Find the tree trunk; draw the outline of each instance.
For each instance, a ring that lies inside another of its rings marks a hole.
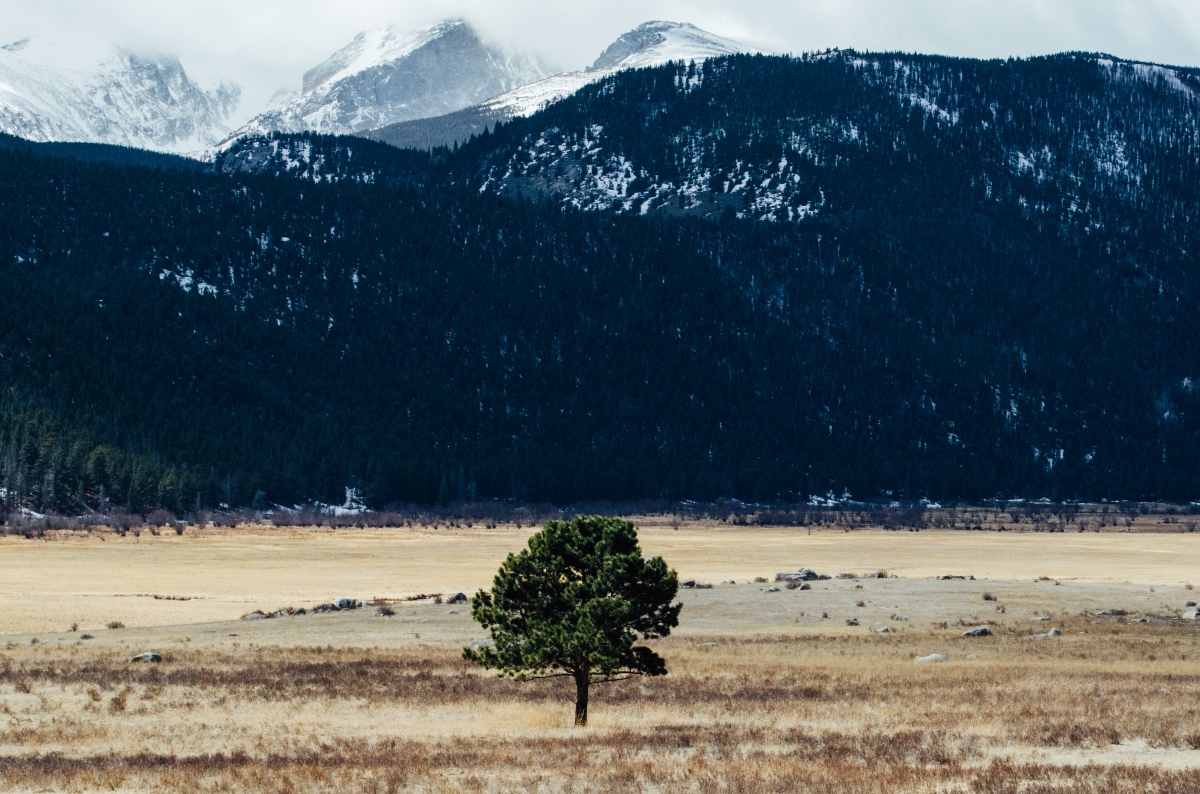
[[[585,727],[587,723],[588,700],[590,681],[590,674],[586,672],[575,674],[576,687],[577,691],[575,717],[575,727]]]

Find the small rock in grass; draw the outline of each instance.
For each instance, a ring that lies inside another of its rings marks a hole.
[[[1048,639],[1059,636],[1062,634],[1061,630],[1057,628],[1051,628],[1049,632],[1042,634],[1033,635],[1031,639],[1039,640]]]
[[[907,622],[911,619],[907,616],[895,614],[890,618],[894,621],[901,622]]]
[[[754,582],[755,583],[766,583],[768,580],[764,577],[759,576],[761,577],[755,577]]]
[[[490,639],[475,639],[470,642],[468,647],[473,650],[477,650],[483,648],[494,649],[495,647],[494,641]]]
[[[962,637],[983,637],[990,636],[992,633],[989,628],[985,626],[982,626],[977,628],[966,631],[962,633]]]
[[[94,635],[89,634],[85,633],[85,634],[80,635],[80,640],[89,640],[94,638]]]
[[[774,587],[767,588],[765,592],[772,593],[776,592],[780,592],[780,588],[776,587],[772,586]]]
[[[933,654],[915,658],[915,662],[922,663],[944,662],[948,661],[948,656],[941,654]]]
[[[1194,620],[1192,621],[1200,620],[1200,609],[1194,608],[1184,613],[1183,618],[1186,620]]]
[[[859,626],[860,624],[857,618],[849,618],[851,619],[846,619],[845,624],[848,626]]]
[[[348,598],[339,598],[333,603],[338,610],[351,610],[357,608],[357,603],[354,599]]]
[[[268,619],[269,616],[260,610],[256,610],[243,616],[241,620],[261,620]]]
[[[877,629],[877,633],[882,634],[886,634],[891,633],[889,627],[885,626]]]
[[[715,642],[705,642],[700,644],[696,647],[706,648],[717,647],[719,643]]]
[[[162,657],[160,654],[151,652],[146,652],[135,656],[130,659],[130,662],[155,663],[162,663]]]

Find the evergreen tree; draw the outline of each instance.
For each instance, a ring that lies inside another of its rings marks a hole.
[[[633,643],[664,637],[677,625],[681,604],[671,604],[678,590],[677,576],[660,557],[644,560],[633,523],[619,519],[595,516],[549,522],[529,540],[528,548],[515,555],[510,554],[495,577],[492,591],[480,590],[473,599],[472,617],[491,633],[493,647],[465,648],[464,658],[522,680],[563,676],[572,677],[576,686],[575,726],[587,724],[590,685],[640,676],[666,675],[665,661],[650,649]]]

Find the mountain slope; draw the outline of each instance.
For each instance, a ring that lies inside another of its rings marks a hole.
[[[430,148],[464,142],[487,126],[514,118],[527,116],[619,71],[661,65],[672,61],[701,62],[708,58],[753,50],[747,45],[709,33],[689,24],[657,21],[646,23],[624,34],[604,51],[587,70],[558,74],[518,87],[458,112],[438,117],[400,123],[369,131],[365,136],[401,147]]]
[[[611,77],[531,118],[517,120],[458,154],[455,174],[477,189],[503,194],[548,196],[581,209],[739,217],[783,222],[897,202],[924,200],[944,206],[1000,201],[1022,214],[1084,230],[1102,228],[1116,232],[1146,216],[1175,218],[1196,195],[1181,175],[1200,176],[1200,72],[1077,54],[1003,62],[847,52],[803,59],[735,56]],[[915,188],[934,191],[928,196],[911,195]]]
[[[537,62],[508,53],[483,42],[473,28],[462,20],[450,20],[412,32],[391,28],[362,32],[348,45],[305,74],[301,94],[257,116],[233,134],[235,138],[281,132],[313,131],[325,134],[347,134],[406,120],[446,114],[545,76]]]
[[[39,142],[70,141],[111,144],[178,153],[199,151],[228,135],[227,119],[237,105],[241,90],[226,84],[208,92],[192,81],[176,58],[145,58],[117,48],[89,69],[74,70],[57,67],[64,55],[45,42],[24,40],[0,48],[0,132]]]
[[[340,498],[345,486],[362,487],[371,503],[494,496],[552,500],[652,497],[792,499],[848,490],[858,498],[920,497],[1195,498],[1200,475],[1199,315],[1200,155],[1196,72],[1080,55],[1007,62],[832,52],[809,60],[739,56],[618,73],[527,119],[517,119],[455,151],[407,152],[362,139],[290,134],[236,144],[205,174],[119,168],[0,150],[0,338],[0,487],[22,494],[29,508],[95,506],[101,490],[139,506]],[[611,158],[624,158],[635,176],[605,205],[584,202]],[[802,216],[756,210],[773,197]]]

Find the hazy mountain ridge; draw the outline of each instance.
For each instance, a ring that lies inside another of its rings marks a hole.
[[[487,99],[474,106],[444,116],[408,121],[368,131],[366,136],[398,146],[424,149],[464,142],[488,126],[515,118],[528,116],[575,93],[584,87],[624,70],[662,65],[673,61],[702,62],[708,58],[742,52],[757,51],[754,47],[704,31],[687,23],[654,21],[646,23],[622,35],[601,54],[592,65],[583,70],[553,75]]]
[[[304,74],[301,94],[252,119],[231,136],[236,138],[280,132],[312,131],[324,134],[348,134],[405,120],[444,115],[545,76],[537,61],[483,42],[476,31],[463,20],[450,20],[413,31],[387,28],[360,33],[350,44]]]
[[[59,53],[38,41],[25,40],[0,48],[0,131],[36,142],[81,142],[104,143],[179,153],[197,152],[224,138],[229,132],[228,122],[240,99],[240,88],[224,83],[209,92],[193,82],[177,59],[170,57],[145,57],[117,48],[88,69],[65,69],[54,64]]]

